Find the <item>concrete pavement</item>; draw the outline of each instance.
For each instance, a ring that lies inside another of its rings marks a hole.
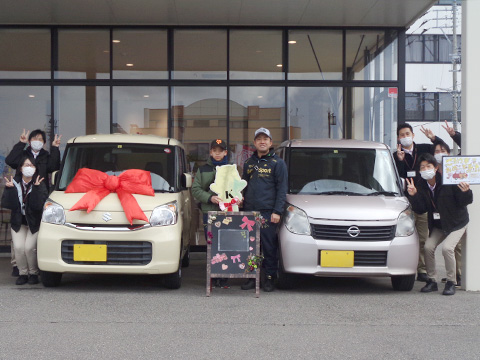
[[[452,359],[478,359],[480,351],[480,293],[460,291],[454,296],[441,296],[442,284],[439,293],[425,294],[419,292],[423,283],[416,282],[413,292],[394,292],[388,278],[353,279],[333,278],[305,278],[300,281],[298,289],[261,294],[260,298],[254,298],[254,291],[242,291],[239,287],[241,280],[231,280],[232,289],[214,289],[211,298],[205,297],[205,254],[195,254],[190,267],[183,270],[183,284],[180,290],[168,290],[159,286],[159,279],[153,276],[121,276],[65,275],[59,288],[44,288],[41,284],[16,286],[10,274],[9,258],[0,258],[0,359],[267,359]]]

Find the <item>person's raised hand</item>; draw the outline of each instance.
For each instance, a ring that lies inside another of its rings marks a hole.
[[[58,147],[60,146],[60,142],[62,135],[55,134],[55,137],[52,143],[52,146]]]
[[[44,178],[40,178],[40,176],[37,176],[36,180],[34,184],[35,185],[37,186],[41,184],[40,183],[44,180]]]
[[[416,195],[417,191],[417,190],[414,183],[414,179],[412,177],[411,179],[407,178],[406,177],[407,187],[407,191],[410,196],[412,196]]]
[[[467,192],[470,188],[468,183],[464,182],[460,182],[458,185],[458,186],[461,190],[463,192]]]
[[[275,224],[280,222],[280,215],[276,214],[277,213],[272,213],[271,216],[271,220],[269,220],[273,223],[275,223]]]
[[[429,128],[424,128],[423,124],[420,129],[421,132],[433,142],[435,141],[436,137],[432,130],[428,129]]]
[[[397,156],[400,161],[403,161],[405,157],[405,152],[403,151],[402,150],[401,144],[398,144],[397,147]]]
[[[29,131],[25,129],[23,129],[23,131],[19,138],[20,142],[25,143],[29,142],[28,141],[28,139]]]
[[[6,177],[4,177],[5,181],[5,186],[8,187],[13,187],[14,185],[13,181],[13,177],[12,175],[10,180]]]
[[[443,124],[442,126],[447,132],[450,136],[454,136],[455,135],[455,131],[454,128],[449,126],[447,120],[445,120],[445,127]]]
[[[210,198],[210,202],[214,204],[220,204],[218,203],[223,202],[222,198],[221,198],[218,196],[213,196]]]

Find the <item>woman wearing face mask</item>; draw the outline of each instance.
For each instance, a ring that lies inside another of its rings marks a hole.
[[[462,182],[457,185],[442,185],[442,175],[438,172],[439,166],[432,154],[423,154],[419,159],[421,180],[417,183],[418,189],[412,179],[406,179],[408,185],[407,190],[414,211],[423,212],[428,211],[428,218],[429,236],[425,244],[425,261],[428,279],[426,284],[420,291],[425,292],[438,291],[436,276],[435,250],[439,244],[443,242],[442,252],[445,259],[445,265],[447,273],[447,280],[443,295],[455,295],[456,273],[456,262],[454,252],[455,247],[465,234],[469,220],[467,205],[473,202],[473,195],[468,183]]]
[[[450,148],[445,142],[441,141],[435,141],[433,145],[434,145],[434,155],[435,159],[439,165],[439,171],[442,172],[442,167],[443,157],[446,156],[450,156]]]
[[[15,251],[15,256],[19,272],[19,276],[16,281],[16,285],[22,285],[26,283],[35,284],[39,282],[38,278],[39,270],[37,264],[37,256],[36,251],[37,237],[42,215],[43,206],[48,196],[44,178],[40,177],[35,166],[35,161],[25,156],[21,161],[16,173],[15,177],[5,178],[5,189],[2,197],[1,206],[11,210],[11,230],[13,246]]]

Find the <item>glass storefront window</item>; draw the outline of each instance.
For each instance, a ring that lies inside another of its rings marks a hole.
[[[20,78],[43,79],[51,77],[51,46],[50,48],[51,37],[49,29],[0,29],[0,36],[0,71],[0,78]]]
[[[375,31],[346,31],[346,72],[347,80],[397,80],[398,56],[398,44],[397,31],[393,30],[385,30]]]
[[[370,87],[360,88],[347,88],[347,116],[351,116],[352,136],[353,139],[375,141],[387,144],[392,148],[396,148],[397,138],[396,133],[397,121],[397,109],[398,103],[397,98],[388,96],[388,88],[380,87]]]
[[[304,30],[290,30],[288,38],[289,60],[289,71],[288,78],[292,80],[342,80],[342,56],[343,38],[342,31],[326,31]]]
[[[172,93],[173,137],[182,142],[185,146],[189,168],[193,171],[205,163],[209,155],[209,147],[212,140],[217,139],[222,139],[227,142],[227,112],[226,87],[174,87]]]
[[[339,139],[343,137],[343,91],[341,87],[328,87],[323,88],[307,87],[290,87],[288,90],[288,107],[289,111],[288,118],[289,139],[319,139],[326,138]]]
[[[227,78],[227,34],[226,30],[176,30],[174,33],[174,70],[171,76],[175,79],[216,80]]]
[[[113,30],[113,78],[118,79],[168,79],[167,54],[167,30]]]
[[[265,127],[269,129],[272,135],[274,146],[277,146],[286,139],[285,116],[285,87],[230,87],[230,118],[229,122],[230,136],[230,146],[233,160],[238,166],[242,167],[245,160],[250,156],[253,149],[253,142],[255,130],[261,127]]]
[[[149,87],[115,86],[113,90],[112,108],[113,114],[112,132],[116,133],[133,134],[150,134],[167,137],[168,135],[168,87]]]
[[[110,48],[109,44],[110,38],[110,34],[109,30],[70,30],[60,29],[58,32],[58,68],[55,72],[55,77],[59,79],[110,79]]]
[[[230,30],[230,79],[266,79],[283,80],[284,76],[282,60],[282,31],[268,30],[256,31],[258,30]]]
[[[62,134],[62,143],[60,149],[64,149],[66,143],[70,138],[78,136],[98,133],[102,133],[106,134],[110,133],[110,94],[109,87],[81,86],[59,86],[54,88],[55,98],[55,133]]]

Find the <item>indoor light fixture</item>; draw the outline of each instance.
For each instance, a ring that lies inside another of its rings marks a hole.
[[[278,67],[282,67],[284,65],[280,64],[275,65]]]
[[[119,43],[122,41],[118,40],[112,40],[113,43]]]
[[[295,40],[291,40],[287,42],[290,44],[295,44],[298,42]]]
[[[133,63],[127,63],[126,66],[131,67],[135,66],[134,65]]]
[[[29,98],[35,98],[35,95],[28,95]]]
[[[149,95],[143,95],[144,98],[149,98]]]

